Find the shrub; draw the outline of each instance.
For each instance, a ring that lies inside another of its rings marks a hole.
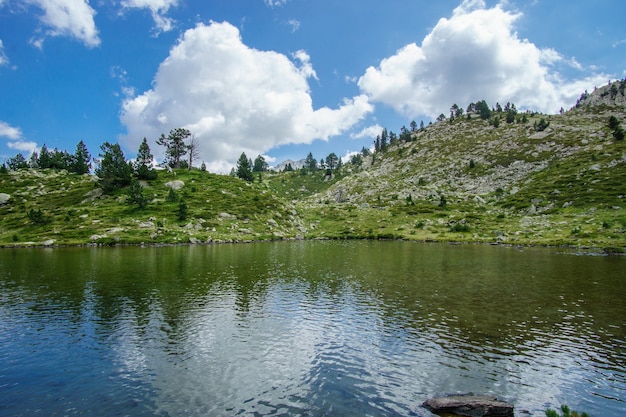
[[[543,131],[547,128],[549,127],[550,122],[545,120],[544,118],[541,118],[539,122],[537,123],[536,121],[534,124],[534,129],[539,132]]]
[[[131,184],[128,191],[129,199],[127,200],[129,204],[134,205],[132,204],[137,204],[141,208],[146,208],[148,201],[147,197],[143,194],[143,188],[137,180],[131,179]]]
[[[177,202],[178,200],[178,196],[176,192],[171,188],[170,188],[168,193],[167,200],[169,202]]]
[[[177,213],[177,218],[179,221],[183,221],[187,219],[188,211],[188,207],[183,198],[179,202]]]
[[[582,414],[579,414],[575,411],[570,411],[569,407],[565,405],[561,406],[562,415],[561,415],[555,410],[550,409],[546,410],[546,416],[549,417],[590,417],[587,413],[583,412]]]
[[[470,229],[469,225],[465,224],[457,223],[450,227],[450,231],[453,232],[468,232],[471,230]]]
[[[27,216],[31,222],[35,224],[36,225],[44,225],[50,222],[50,218],[47,216],[45,216],[43,212],[39,209],[30,209],[27,214]]]

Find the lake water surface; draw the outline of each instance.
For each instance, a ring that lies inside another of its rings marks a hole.
[[[359,241],[351,242],[326,241],[177,247],[80,248],[0,250],[0,416],[230,416],[234,415],[341,416],[428,416],[420,405],[427,397],[452,393],[493,393],[516,404],[516,416],[544,416],[544,409],[564,404],[597,417],[624,417],[626,408],[626,257],[579,256],[559,249]]]

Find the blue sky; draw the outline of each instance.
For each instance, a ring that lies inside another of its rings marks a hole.
[[[155,142],[159,135],[179,126],[189,129],[200,142],[201,158],[212,172],[228,172],[242,152],[253,158],[262,153],[270,163],[303,158],[311,151],[318,160],[332,152],[342,156],[369,146],[382,127],[397,132],[412,120],[428,122],[457,102],[463,109],[471,102],[484,99],[491,105],[512,101],[520,108],[552,113],[571,107],[582,92],[626,76],[626,3],[622,0],[561,1],[403,0],[0,0],[0,161],[21,151],[25,156],[44,145],[73,153],[78,142],[83,140],[94,157],[103,141],[119,142],[128,158],[133,158],[144,136],[159,160],[163,151]]]

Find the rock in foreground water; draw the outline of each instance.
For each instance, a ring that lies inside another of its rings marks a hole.
[[[496,396],[484,395],[453,395],[451,396],[432,398],[424,402],[422,406],[435,413],[445,413],[473,417],[514,417],[514,408],[512,404],[503,401],[499,401]]]

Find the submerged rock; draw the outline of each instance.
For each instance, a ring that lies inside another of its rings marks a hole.
[[[437,414],[442,413],[473,417],[514,417],[514,405],[503,401],[499,401],[496,396],[486,395],[454,395],[450,396],[433,398],[429,399],[422,404],[423,407]]]

